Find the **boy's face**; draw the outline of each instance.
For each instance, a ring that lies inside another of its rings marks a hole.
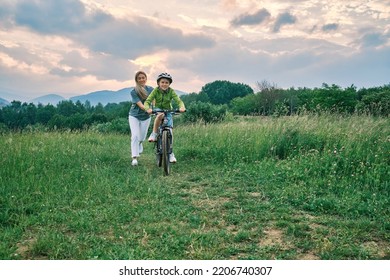
[[[162,80],[161,78],[158,84],[159,86],[162,90],[167,90],[169,88],[170,84],[169,80],[164,78],[162,78]]]

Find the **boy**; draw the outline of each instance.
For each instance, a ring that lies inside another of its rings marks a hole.
[[[145,101],[145,110],[150,114],[153,112],[150,106],[153,100],[155,103],[156,109],[168,110],[172,110],[172,105],[171,103],[173,99],[179,106],[181,112],[185,112],[185,106],[183,102],[176,93],[170,86],[173,81],[171,75],[167,73],[161,73],[157,79],[157,83],[158,87],[154,89]],[[157,134],[158,128],[163,118],[164,113],[159,113],[156,118],[154,122],[153,131],[150,136],[148,140],[150,142],[155,142],[157,139]],[[168,113],[168,125],[173,129],[173,122],[172,115]],[[172,152],[169,159],[171,163],[176,163],[176,158]]]

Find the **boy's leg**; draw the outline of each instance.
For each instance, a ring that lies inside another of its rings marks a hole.
[[[165,114],[162,113],[158,114],[154,122],[153,132],[157,133],[158,132],[158,128],[160,125],[164,115]]]
[[[157,136],[158,128],[160,125],[163,118],[163,113],[159,114],[158,114],[154,122],[153,129],[153,130],[148,140],[149,142],[153,142],[157,141]]]

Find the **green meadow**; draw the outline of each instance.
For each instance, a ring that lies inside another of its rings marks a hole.
[[[178,125],[175,129],[174,149],[178,163],[172,166],[171,175],[163,177],[163,170],[156,166],[153,145],[148,142],[136,168],[131,166],[130,135],[92,132],[53,132],[7,133],[0,136],[0,259],[184,259],[188,260],[319,259],[325,260],[352,259],[390,259],[390,119],[367,116],[307,115],[274,118],[270,117],[242,117],[217,124]]]

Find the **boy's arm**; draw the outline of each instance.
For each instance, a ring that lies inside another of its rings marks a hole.
[[[185,105],[184,103],[176,93],[173,89],[172,91],[172,97],[174,101],[178,104],[179,108],[183,110],[184,112],[185,110]]]

